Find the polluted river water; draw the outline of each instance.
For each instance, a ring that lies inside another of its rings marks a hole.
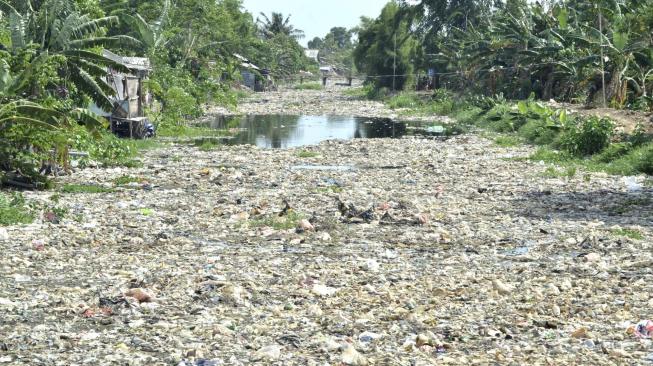
[[[208,122],[208,126],[214,129],[231,131],[232,136],[225,138],[220,142],[229,145],[255,145],[261,148],[292,148],[304,146],[315,145],[327,140],[346,140],[366,138],[399,138],[410,135],[444,135],[447,131],[437,129],[438,126],[425,127],[423,122],[398,121],[388,118],[380,118],[341,116],[303,116],[281,115],[248,115],[244,116],[219,116]]]

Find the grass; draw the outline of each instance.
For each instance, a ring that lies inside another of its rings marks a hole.
[[[132,140],[125,140],[128,145],[133,149],[137,151],[145,151],[159,149],[165,147],[167,144],[158,140],[155,138],[148,138],[150,139]]]
[[[420,97],[416,93],[410,92],[402,92],[390,98],[386,102],[389,108],[394,109],[401,109],[408,108],[415,109],[424,106],[424,103]]]
[[[549,146],[540,147],[536,152],[529,157],[529,160],[537,161],[569,167],[577,167],[590,172],[603,172],[614,175],[619,175],[628,176],[642,174],[653,174],[650,166],[653,164],[653,143],[649,143],[638,147],[625,150],[618,144],[613,143],[601,153],[591,157],[581,158],[566,152],[553,149]]]
[[[199,150],[204,151],[211,151],[219,147],[221,145],[220,144],[213,140],[209,139],[203,139],[195,141],[195,146],[197,146]]]
[[[347,96],[360,99],[364,99],[367,98],[368,94],[366,89],[364,88],[350,88],[343,91],[343,94]]]
[[[313,191],[316,193],[341,193],[345,190],[341,187],[336,185],[328,185],[330,186],[322,187],[318,187]]]
[[[295,85],[294,88],[296,90],[321,90],[324,88],[323,87],[320,83],[316,82],[312,82],[314,83],[307,83]]]
[[[554,167],[548,167],[542,174],[543,177],[548,178],[558,178],[565,177],[569,179],[573,178],[577,174],[577,169],[575,166],[571,166],[564,169],[558,169]]]
[[[611,233],[616,236],[626,237],[632,239],[638,240],[642,240],[644,239],[644,235],[639,230],[631,229],[620,229],[622,228],[618,229],[611,230]]]
[[[33,212],[26,204],[25,200],[21,194],[15,194],[11,195],[0,192],[0,226],[6,226],[20,224],[29,224],[33,222],[35,217]]]
[[[147,208],[141,208],[140,211],[141,215],[146,216],[150,216],[154,214],[154,210]]]
[[[494,139],[494,143],[498,146],[507,148],[510,147],[514,147],[522,144],[522,141],[517,137],[513,135],[501,135],[503,136],[499,136]]]
[[[136,177],[130,176],[125,175],[117,178],[114,180],[114,184],[118,186],[129,185],[127,184],[134,183],[140,183],[141,179]]]
[[[319,156],[320,155],[316,152],[306,150],[302,150],[298,152],[297,155],[300,158],[311,158]]]
[[[114,191],[110,188],[108,188],[97,185],[89,185],[69,184],[65,184],[61,189],[62,192],[65,193],[77,194],[82,193],[96,194],[103,193],[110,193]]]
[[[300,220],[301,220],[305,217],[302,214],[295,211],[289,211],[287,215],[280,217],[276,215],[269,215],[259,219],[255,219],[250,221],[249,225],[252,227],[271,227],[276,230],[287,230],[291,229],[296,228]]]
[[[175,126],[166,126],[162,127],[157,131],[157,135],[160,137],[189,138],[208,137],[214,137],[229,136],[230,134],[227,130],[214,129],[207,127],[192,126],[180,125]]]

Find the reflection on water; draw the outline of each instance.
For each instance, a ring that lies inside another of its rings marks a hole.
[[[249,115],[251,116],[219,117],[209,123],[210,128],[236,130],[233,137],[223,142],[232,145],[250,144],[265,148],[287,148],[318,144],[324,140],[339,139],[347,140],[357,138],[398,138],[414,132],[407,129],[407,124],[403,122],[397,122],[384,118],[369,118],[330,116],[296,116],[274,115]]]

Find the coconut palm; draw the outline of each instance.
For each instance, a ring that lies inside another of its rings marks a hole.
[[[261,11],[260,16],[263,18],[257,18],[257,22],[260,26],[260,29],[265,38],[271,38],[277,35],[282,34],[297,39],[304,38],[304,33],[302,30],[296,29],[290,23],[290,15],[284,19],[283,15],[282,13],[272,12],[270,17],[269,17]]]

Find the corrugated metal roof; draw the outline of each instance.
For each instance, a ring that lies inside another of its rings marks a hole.
[[[103,56],[109,58],[115,62],[119,63],[132,70],[151,70],[151,67],[149,58],[135,57],[131,57],[121,56],[113,53],[107,50],[103,50]]]

